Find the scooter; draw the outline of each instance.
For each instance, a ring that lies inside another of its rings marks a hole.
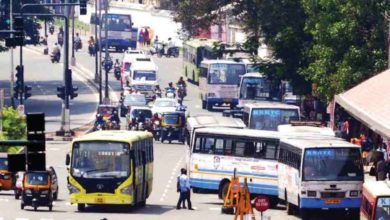
[[[179,87],[177,93],[179,99],[182,100],[184,99],[186,95],[186,91],[185,87],[181,84],[177,86]]]
[[[119,80],[120,80],[121,74],[121,69],[119,65],[115,65],[114,68],[114,74],[116,79]]]
[[[167,87],[165,96],[168,98],[175,98],[176,96],[175,89],[173,88],[168,88]]]
[[[153,130],[154,138],[157,142],[160,138],[161,134],[161,129],[160,122],[157,120],[156,120],[153,125]]]
[[[51,59],[52,64],[53,63],[57,62],[58,64],[60,61],[60,57],[61,57],[60,53],[55,53],[57,54],[52,54],[50,55]]]
[[[179,47],[176,47],[176,46],[168,48],[166,52],[165,51],[165,46],[159,50],[158,51],[157,56],[161,58],[163,56],[169,57],[173,56],[174,57],[178,57],[179,55]]]
[[[89,44],[88,49],[89,54],[90,56],[94,56],[96,52],[95,47],[96,47],[95,44]]]

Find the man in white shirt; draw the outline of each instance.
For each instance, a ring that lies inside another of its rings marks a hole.
[[[188,178],[186,169],[182,168],[181,170],[181,174],[178,178],[178,186],[180,194],[180,196],[177,205],[177,209],[181,209],[180,205],[186,200],[187,200],[189,210],[193,210],[192,205],[190,199],[190,183],[189,178]]]

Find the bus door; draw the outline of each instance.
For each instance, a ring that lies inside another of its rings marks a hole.
[[[142,186],[142,202],[145,198],[146,200],[146,185],[148,182],[146,178],[146,155],[144,150],[140,151],[141,155],[140,154],[141,161],[140,166],[141,164],[142,174],[142,184],[141,182]]]
[[[138,196],[136,192],[137,192],[138,183],[137,179],[138,180],[137,176],[138,176],[137,170],[139,161],[138,160],[137,150],[132,150],[131,156],[132,162],[132,163],[133,181],[133,193],[134,191],[133,200],[133,201],[134,206],[137,202],[137,196]]]

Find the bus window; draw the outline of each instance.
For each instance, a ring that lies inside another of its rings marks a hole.
[[[377,206],[375,212],[375,216],[374,220],[381,220],[390,219],[390,197],[379,197],[377,201]]]
[[[203,153],[212,154],[213,152],[214,147],[214,143],[215,139],[213,138],[205,138],[204,145],[202,151]]]
[[[254,158],[266,159],[275,159],[276,157],[277,143],[275,142],[267,141],[263,141],[261,142],[257,142],[256,145]]]
[[[200,137],[196,138],[195,143],[195,147],[193,151],[194,153],[201,152],[201,144],[202,138],[198,138]]]
[[[224,151],[224,140],[222,139],[216,139],[215,144],[215,149],[214,153],[216,154],[223,155]]]
[[[225,143],[225,149],[224,154],[227,155],[232,155],[233,151],[232,148],[233,150],[233,142],[230,138],[229,140],[226,140]]]

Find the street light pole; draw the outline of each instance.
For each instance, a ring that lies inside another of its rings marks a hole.
[[[100,20],[99,25],[99,63],[98,65],[100,66],[99,71],[99,102],[101,105],[102,101],[102,65],[101,67],[102,61],[102,52],[101,54],[102,48],[101,44],[102,40],[102,37],[101,32],[102,28],[101,15],[101,0],[99,0],[99,16]]]
[[[75,20],[74,11],[74,6],[70,8],[69,6],[69,10],[71,10],[72,18],[72,50],[71,65],[74,66],[75,66],[76,62],[75,55],[74,38],[74,24]]]
[[[108,62],[109,55],[108,48],[108,8],[109,4],[108,0],[105,0],[105,62]],[[108,74],[109,70],[107,68],[105,71],[105,103],[109,103],[110,101],[108,90]]]
[[[14,89],[13,91],[14,83],[14,52],[13,47],[11,47],[10,52],[11,63],[10,68],[11,69],[10,74],[10,89],[11,105],[14,109],[15,107],[15,101],[13,95],[14,97]],[[13,18],[12,20],[13,13],[13,0],[10,0],[10,26],[11,36],[9,37],[13,38],[13,32],[12,34],[13,28]]]

